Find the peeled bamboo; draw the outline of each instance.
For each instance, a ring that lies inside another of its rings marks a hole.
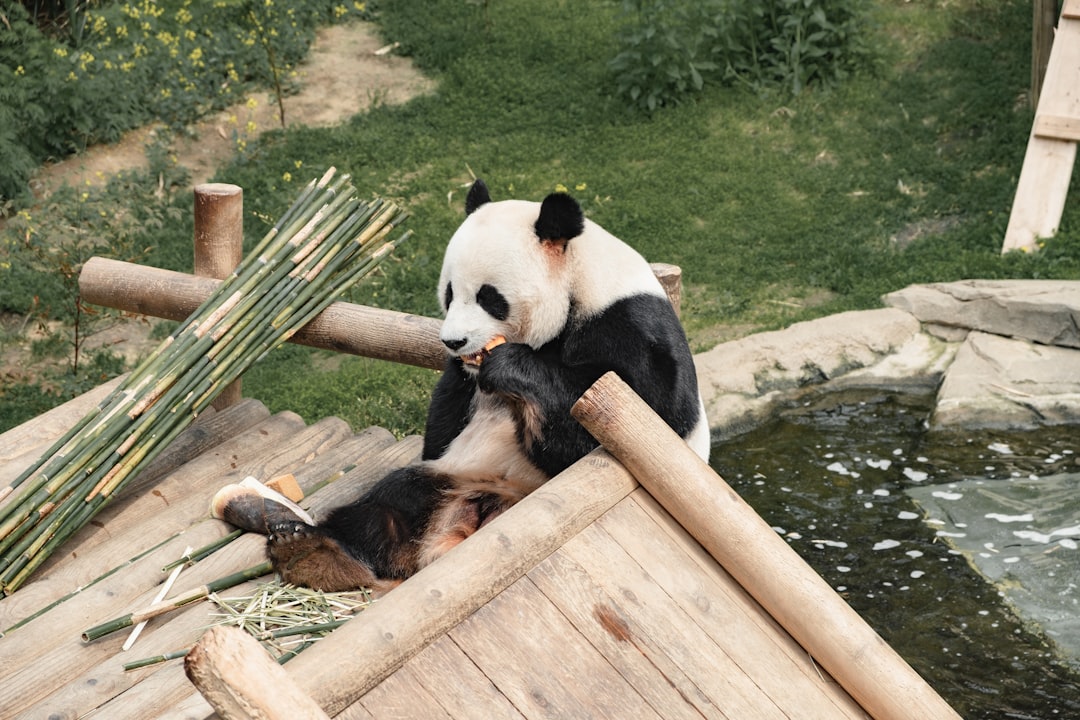
[[[250,254],[138,368],[32,465],[0,492],[0,592],[12,594],[49,555],[87,522],[254,362],[290,338],[346,289],[372,270],[408,234],[389,240],[406,215],[392,203],[360,200],[346,177],[336,178],[332,169],[317,181],[312,181]]]

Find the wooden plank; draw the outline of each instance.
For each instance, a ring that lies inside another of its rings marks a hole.
[[[643,605],[657,598],[653,589],[641,593],[641,586],[652,582],[624,555],[599,573],[608,578],[608,571],[627,584],[617,588],[603,586],[564,549],[555,553],[528,575],[546,596],[665,719],[768,717],[768,711],[758,713],[759,704],[768,704],[766,698],[756,697],[764,703],[746,703],[738,699],[740,679],[733,679],[739,669],[717,658],[723,654],[669,601],[662,598],[653,609],[662,616],[659,625],[642,618]],[[599,560],[600,556],[589,551],[589,539],[597,534],[590,528],[572,541],[573,547]],[[691,678],[673,657],[693,660],[696,665],[709,667],[699,679]]]
[[[1080,0],[1065,0],[1061,14],[1061,18],[1080,20]]]
[[[637,486],[632,477],[604,451],[594,451],[489,523],[439,561],[429,565],[359,616],[289,663],[289,672],[295,672],[302,687],[333,715],[357,700],[360,696],[543,559]]]
[[[425,688],[415,670],[407,664],[385,679],[381,683],[370,690],[359,703],[353,704],[362,706],[371,716],[383,720],[412,720],[419,718],[434,720],[449,720],[452,716],[446,712],[439,699]],[[335,717],[347,719],[353,716],[349,708]]]
[[[448,636],[443,636],[431,644],[406,664],[415,683],[428,691],[451,716],[459,720],[519,720],[523,717],[471,660]],[[369,707],[370,692],[362,701]]]
[[[615,508],[597,522],[596,528],[611,538],[689,615],[700,630],[713,640],[742,671],[789,716],[811,718],[865,718],[866,714],[812,659],[777,622],[642,489]]]
[[[1030,251],[1037,249],[1038,239],[1052,237],[1057,231],[1063,211],[1076,158],[1077,142],[1039,136],[1033,123],[1003,244],[1003,253],[1015,250]],[[1080,21],[1062,16],[1051,52],[1039,99],[1036,116],[1074,118],[1080,117]],[[1065,6],[1069,12],[1075,12],[1075,3]]]
[[[1059,116],[1040,115],[1035,118],[1033,134],[1038,137],[1076,142],[1080,141],[1080,118]]]
[[[569,622],[527,577],[509,587],[450,632],[450,636],[518,710],[528,718],[656,718],[660,717],[639,694]]]

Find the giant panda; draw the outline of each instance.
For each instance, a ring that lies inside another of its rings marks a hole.
[[[517,200],[492,201],[483,180],[470,187],[465,203],[466,217],[446,247],[437,293],[445,316],[439,336],[449,355],[430,402],[421,461],[388,473],[354,502],[332,510],[316,525],[292,519],[269,522],[268,554],[284,581],[330,591],[367,587],[383,593],[441,555],[598,445],[570,415],[571,405],[605,372],[614,370],[704,459],[709,455],[709,433],[692,358],[683,329],[658,280],[643,256],[584,216],[579,204],[566,193],[552,193],[540,203]]]

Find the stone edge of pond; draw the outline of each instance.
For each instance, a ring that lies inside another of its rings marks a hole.
[[[937,388],[936,406],[929,423],[932,430],[962,430],[980,428],[1021,430],[1053,425],[1080,423],[1080,282],[1037,280],[971,280],[912,286],[885,296],[886,308],[842,313],[725,343],[695,356],[699,384],[715,440],[740,434],[768,421],[777,409],[811,392],[856,388],[900,390]]]

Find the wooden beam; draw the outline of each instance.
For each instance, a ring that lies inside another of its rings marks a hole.
[[[1043,138],[1069,141],[1075,143],[1080,141],[1080,117],[1070,117],[1046,115],[1037,115],[1034,122],[1034,135]]]
[[[228,626],[217,626],[207,630],[185,658],[184,666],[187,676],[223,720],[329,720],[329,716],[307,695],[297,687],[296,683],[279,664],[275,662],[256,639],[240,628]]]
[[[638,480],[643,486],[807,651],[875,720],[907,720],[911,718],[960,719],[958,715],[787,543],[614,373],[608,373],[583,395],[571,412]]]
[[[442,369],[447,352],[439,339],[440,320],[337,301],[297,333],[290,342],[362,356],[394,361],[426,368]],[[94,257],[85,263],[79,278],[80,293],[85,301],[130,312],[179,321],[186,319],[210,294],[221,281],[109,259]]]

